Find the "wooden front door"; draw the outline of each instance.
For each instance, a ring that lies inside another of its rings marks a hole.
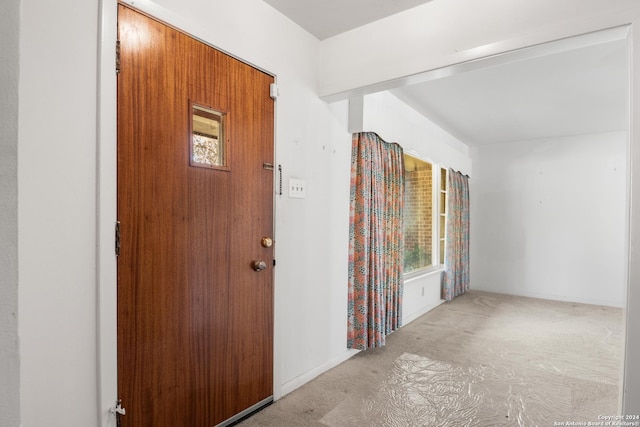
[[[273,383],[273,248],[267,239],[273,236],[273,165],[274,107],[269,90],[273,77],[216,50],[168,26],[120,4],[118,19],[118,36],[120,43],[120,71],[118,75],[118,218],[120,225],[120,251],[118,262],[118,393],[127,414],[121,417],[122,427],[209,427],[224,423],[251,407],[271,401]]]

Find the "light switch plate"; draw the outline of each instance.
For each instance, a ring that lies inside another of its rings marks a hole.
[[[306,198],[306,181],[299,179],[289,179],[289,198]]]

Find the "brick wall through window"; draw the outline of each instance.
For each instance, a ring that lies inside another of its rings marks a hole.
[[[433,214],[432,209],[433,181],[432,165],[425,162],[420,162],[420,169],[405,172],[405,208],[404,212],[405,230],[404,238],[405,256],[405,272],[431,265],[432,261],[432,238],[433,226],[432,222]]]

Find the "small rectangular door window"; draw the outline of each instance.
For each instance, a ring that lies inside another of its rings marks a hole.
[[[190,157],[190,164],[193,166],[227,170],[229,169],[228,162],[228,149],[225,137],[225,114],[197,104],[192,104],[191,112],[192,120],[191,126]]]

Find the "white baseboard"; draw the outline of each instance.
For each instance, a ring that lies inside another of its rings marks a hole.
[[[278,391],[274,397],[275,400],[277,400],[307,383],[323,373],[337,366],[350,358],[359,352],[359,350],[346,350],[335,358],[281,385]],[[403,326],[404,326],[443,303],[445,301],[441,300],[433,304],[428,305],[417,311],[403,318]]]
[[[403,326],[405,326],[418,318],[423,315],[432,310],[441,304],[445,302],[444,300],[439,300],[439,301],[424,307],[417,311],[405,316],[403,316]]]
[[[317,377],[321,374],[337,366],[350,358],[359,352],[359,350],[346,350],[337,357],[324,364],[317,367],[281,385],[279,395],[273,397],[277,400]]]
[[[557,301],[570,302],[583,304],[605,306],[619,308],[625,308],[625,302],[621,301],[615,301],[602,299],[588,298],[572,296],[557,295],[553,294],[534,292],[524,291],[509,289],[510,290],[494,289],[483,289],[474,287],[473,290],[519,296]]]

